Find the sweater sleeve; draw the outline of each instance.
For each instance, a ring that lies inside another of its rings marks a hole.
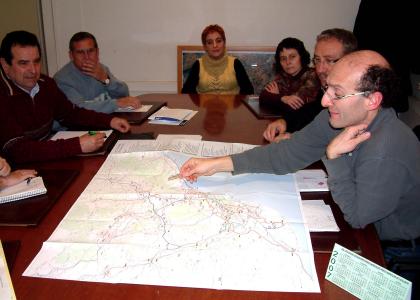
[[[234,67],[238,84],[240,88],[240,94],[243,95],[250,95],[254,94],[254,88],[249,78],[243,65],[239,59],[235,59],[234,62]]]
[[[77,88],[70,84],[65,81],[56,80],[59,87],[65,94],[69,100],[79,107],[100,112],[106,113],[110,113],[114,112],[117,108],[117,104],[115,99],[110,98],[109,94],[105,92],[98,95],[92,99],[87,99],[81,94]]]
[[[106,88],[109,94],[112,98],[113,100],[117,100],[118,98],[125,97],[129,96],[129,90],[127,85],[125,82],[118,79],[112,74],[108,67],[104,66],[103,66],[107,72],[110,82],[108,86]]]
[[[325,110],[318,115],[308,126],[292,135],[291,139],[252,149],[239,154],[232,155],[232,159],[234,167],[234,174],[238,174],[250,172],[257,173],[265,173],[284,174],[297,171],[322,158],[325,152],[325,149],[332,137],[336,135],[338,131],[331,128],[328,122],[328,112]]]
[[[290,106],[286,104],[281,100],[283,96],[290,95],[294,93],[287,87],[291,84],[287,83],[286,79],[282,73],[276,75],[275,79],[269,83],[275,82],[277,85],[280,93],[271,93],[264,88],[268,85],[267,83],[261,92],[259,97],[260,105],[269,107],[274,108],[284,113],[293,110]]]
[[[320,88],[321,87],[320,82],[314,70],[310,69],[303,75],[301,83],[298,89],[295,94],[300,98],[306,103],[309,103],[315,101],[319,92]]]
[[[103,129],[110,128],[110,123],[112,118],[113,117],[107,114],[93,111],[78,107],[68,100],[61,90],[52,82],[48,87],[49,98],[50,97],[55,100],[52,102],[54,114],[54,119],[58,121],[64,125],[70,128],[76,126]]]
[[[199,62],[200,61],[196,60],[193,65],[186,81],[185,82],[181,91],[181,93],[186,94],[197,94],[197,90],[196,89],[199,82],[199,77],[200,67]]]
[[[280,106],[281,101],[281,97],[284,95],[272,93],[268,92],[265,88],[263,88],[260,94],[259,99],[260,105],[264,106],[275,107]]]
[[[2,109],[0,114],[1,114],[2,123],[8,126],[0,126],[0,141],[3,146],[1,150],[5,157],[13,163],[22,163],[38,161],[45,161],[73,156],[82,153],[79,138],[73,138],[65,140],[50,141],[44,140],[43,141],[33,140],[25,136],[17,118],[6,112],[9,110]]]
[[[120,97],[125,97],[129,95],[128,87],[124,82],[117,79],[106,66],[102,65],[102,66],[106,71],[110,79],[110,84],[106,86],[92,78],[82,73],[78,70],[72,64],[68,64],[55,74],[54,78],[57,84],[71,102],[80,107],[104,113],[112,113],[118,108],[117,101]]]

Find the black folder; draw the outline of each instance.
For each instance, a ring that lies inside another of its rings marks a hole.
[[[167,103],[165,102],[150,102],[146,101],[141,103],[144,105],[152,105],[152,107],[146,112],[114,112],[113,115],[119,117],[126,119],[129,123],[134,124],[139,124],[144,122],[150,116],[157,111]]]

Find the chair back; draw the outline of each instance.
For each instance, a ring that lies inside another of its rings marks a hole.
[[[258,95],[267,83],[273,79],[275,74],[274,69],[274,56],[276,48],[274,47],[258,46],[241,47],[243,46],[234,46],[226,48],[228,54],[238,58],[243,64],[246,71],[254,88],[254,93]],[[177,85],[178,93],[181,93],[182,87],[195,61],[205,53],[202,46],[192,45],[177,45]]]

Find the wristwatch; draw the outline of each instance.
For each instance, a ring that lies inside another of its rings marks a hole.
[[[107,78],[102,82],[104,85],[109,85],[110,84],[110,80],[111,79]]]

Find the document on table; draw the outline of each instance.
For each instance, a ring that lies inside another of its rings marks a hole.
[[[202,140],[202,136],[200,135],[191,135],[173,134],[159,134],[155,140],[161,142],[172,141],[176,139],[191,140],[198,140],[198,141]]]
[[[59,131],[53,137],[52,136],[50,140],[67,139],[81,136],[90,132],[88,131]],[[105,133],[106,137],[106,139],[112,134],[113,130],[107,130],[105,131],[97,131],[97,133],[101,132]]]
[[[336,232],[340,231],[336,223],[331,209],[329,205],[325,204],[323,200],[303,200],[302,203],[303,210],[305,219],[308,225],[310,232]]]
[[[329,191],[327,183],[327,176],[325,172],[321,169],[311,169],[307,170],[301,170],[296,173],[296,179],[298,186],[299,192],[320,191]]]
[[[139,108],[135,109],[132,107],[119,108],[114,112],[145,112],[149,111],[149,109],[154,105],[148,105],[144,104]]]
[[[240,153],[253,148],[257,146],[255,145],[236,143],[228,143],[196,140],[184,139],[174,139],[168,143],[167,141],[151,140],[119,140],[114,147],[111,153],[125,153],[145,151],[162,151],[169,150],[200,157],[212,157],[235,154],[236,153]]]
[[[1,242],[0,243],[0,299],[5,299],[9,300],[16,299],[15,293],[13,287],[11,279],[6,260],[5,256]]]
[[[192,110],[186,109],[173,109],[166,107],[162,107],[160,110],[153,114],[147,119],[151,120],[148,122],[152,124],[177,125],[183,125],[193,117],[197,112]]]

